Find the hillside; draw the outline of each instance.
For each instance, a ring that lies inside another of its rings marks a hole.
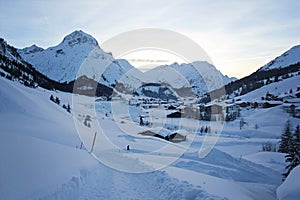
[[[225,85],[225,91],[229,99],[235,96],[239,96],[255,90],[266,85],[286,79],[291,77],[300,72],[300,61],[299,46],[295,46],[288,51],[279,56],[268,64],[262,67],[258,70],[250,75]],[[216,94],[220,93],[219,90],[211,91],[211,94]],[[296,85],[299,83],[295,83]]]
[[[259,71],[266,71],[274,69],[280,69],[300,62],[300,45],[299,45],[292,47],[292,48],[268,63],[259,69]]]

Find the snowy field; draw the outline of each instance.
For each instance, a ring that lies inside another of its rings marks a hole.
[[[70,94],[59,92],[27,88],[17,83],[0,78],[0,119],[1,123],[0,140],[0,199],[238,199],[276,199],[276,190],[282,183],[282,173],[285,167],[284,154],[271,152],[261,152],[262,144],[269,142],[277,145],[285,123],[290,117],[281,106],[265,109],[249,110],[243,109],[241,114],[247,123],[240,131],[239,120],[222,124],[222,132],[219,126],[212,123],[186,119],[180,121],[165,119],[164,112],[158,110],[150,112],[134,107],[129,107],[124,101],[110,102],[95,102],[93,98],[76,96],[74,100]],[[157,126],[164,124],[176,124],[183,130],[187,131],[187,141],[179,143],[172,143],[162,139],[138,134],[148,128],[139,126],[138,115],[157,116],[151,120]],[[204,158],[199,157],[199,150],[210,141],[217,142]],[[212,126],[211,134],[198,134],[198,126]],[[51,94],[61,99],[60,106],[49,100]],[[72,104],[71,114],[62,108],[62,104]],[[277,194],[286,196],[283,184]],[[300,123],[299,119],[291,118],[292,126]],[[93,152],[91,152],[95,132],[97,132]],[[126,150],[126,145],[130,145],[130,151]],[[91,120],[86,120],[88,114]]]

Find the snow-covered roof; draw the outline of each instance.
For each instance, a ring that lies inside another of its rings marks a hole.
[[[211,102],[203,106],[207,107],[214,106],[219,106],[224,107],[227,105],[223,102]]]
[[[173,133],[169,130],[164,128],[153,128],[149,130],[155,133],[164,137],[171,135]]]
[[[284,103],[282,101],[268,100],[259,100],[255,102],[260,103],[266,103],[280,105]]]
[[[286,100],[290,103],[300,103],[300,98],[293,98],[291,99]]]
[[[184,136],[188,135],[189,133],[187,130],[181,129],[174,132]]]

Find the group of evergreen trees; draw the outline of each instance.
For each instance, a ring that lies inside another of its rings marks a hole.
[[[55,97],[52,95],[49,97],[51,98],[49,99],[58,105],[60,105],[60,99],[57,97],[53,98]],[[67,105],[63,104],[63,106],[62,107],[67,110],[67,112],[71,113],[71,108],[69,104]]]
[[[284,153],[288,154],[285,156],[286,160],[285,160],[288,164],[286,167],[286,171],[283,175],[284,179],[288,176],[291,171],[298,165],[300,164],[300,127],[298,124],[296,127],[293,133],[290,122],[291,121],[287,121],[284,131],[281,137],[281,140],[280,145],[278,151]]]
[[[201,135],[203,133],[211,133],[211,127],[209,126],[204,126],[206,127],[202,126],[200,130]]]
[[[280,81],[280,79],[285,79],[289,78],[294,75],[291,74],[297,72],[299,73],[300,67],[300,62],[298,62],[287,67],[278,69],[273,69],[265,71],[263,70],[259,70],[248,76],[238,80],[230,83],[225,86],[225,90],[227,95],[233,94],[235,91],[237,95],[242,95],[252,91],[263,86],[271,83]]]

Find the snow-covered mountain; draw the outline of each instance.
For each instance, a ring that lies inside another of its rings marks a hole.
[[[145,96],[153,98],[158,98],[163,100],[167,100],[171,99],[176,100],[177,98],[177,96],[168,86],[155,83],[147,83],[149,84],[145,84],[137,89],[135,92],[135,94],[143,96]]]
[[[292,47],[292,48],[268,63],[261,68],[260,71],[263,71],[275,69],[279,69],[287,67],[293,64],[299,63],[300,61],[300,45],[299,45]]]
[[[142,73],[129,64],[127,61],[114,59],[112,55],[103,51],[99,46],[95,38],[88,34],[81,31],[75,31],[65,37],[61,43],[56,46],[50,47],[45,50],[34,45],[33,46],[18,50],[20,54],[26,61],[30,63],[40,72],[46,75],[50,78],[59,82],[70,82],[84,75],[89,78],[96,80],[100,83],[110,87],[114,87],[118,84],[122,84],[124,89],[130,90],[131,89],[137,87],[141,84],[140,77]]]
[[[17,81],[23,84],[28,87],[35,88],[39,86],[45,89],[52,90],[58,90],[66,92],[80,94],[84,94],[90,96],[104,96],[110,98],[113,91],[111,88],[85,76],[81,76],[77,79],[74,85],[75,80],[68,83],[61,83],[56,81],[49,78],[47,74],[41,73],[34,68],[31,64],[27,62],[21,57],[16,48],[8,44],[4,39],[0,39],[0,76],[4,77],[10,80]],[[25,49],[23,53],[31,54],[29,53],[40,52],[44,50],[35,46],[30,47]]]
[[[20,53],[25,54],[30,54],[40,52],[44,50],[43,48],[39,47],[34,44],[35,45],[29,46],[31,47],[26,47],[20,51],[19,49],[19,51]]]
[[[17,80],[23,84],[30,87],[35,87],[37,83],[37,81],[41,81],[45,82],[47,81],[45,76],[39,76],[42,75],[36,72],[36,71],[30,64],[23,60],[17,51],[17,49],[12,46],[9,45],[5,40],[1,38],[0,41],[0,76],[5,77],[10,80]]]
[[[2,38],[0,38],[0,55],[4,56],[8,59],[12,61],[15,61],[19,63],[23,63],[24,64],[25,62],[19,54],[17,50],[13,47],[7,44],[7,42]]]
[[[212,65],[206,62],[196,62],[189,64],[180,64],[175,63],[169,66],[160,66],[144,74],[134,67],[126,60],[116,59],[109,53],[104,52],[99,46],[95,38],[88,34],[81,31],[75,31],[65,37],[61,43],[56,46],[43,49],[35,45],[22,49],[18,50],[23,59],[30,63],[40,72],[52,79],[61,83],[73,81],[83,75],[91,79],[95,80],[104,85],[114,88],[120,92],[131,93],[145,83],[160,83],[169,85],[175,89],[179,90],[186,96],[187,92],[182,92],[185,89],[190,90],[192,94],[201,95],[210,90],[216,89],[234,80],[225,76]]]
[[[254,90],[256,90],[266,85],[286,79],[294,75],[292,73],[299,73],[300,69],[300,45],[298,45],[293,47],[289,50],[271,61],[267,64],[263,66],[258,70],[250,75],[233,82],[225,86],[226,93],[230,96],[243,95]]]
[[[147,72],[146,71],[146,75],[154,78],[156,83],[161,83],[169,85],[175,89],[190,88],[192,89],[193,93],[197,95],[201,95],[207,92],[212,90],[217,89],[230,82],[236,80],[236,78],[230,78],[227,76],[225,76],[213,66],[213,65],[203,61],[198,61],[188,64],[182,64],[174,63],[170,65],[165,65],[157,67]]]

